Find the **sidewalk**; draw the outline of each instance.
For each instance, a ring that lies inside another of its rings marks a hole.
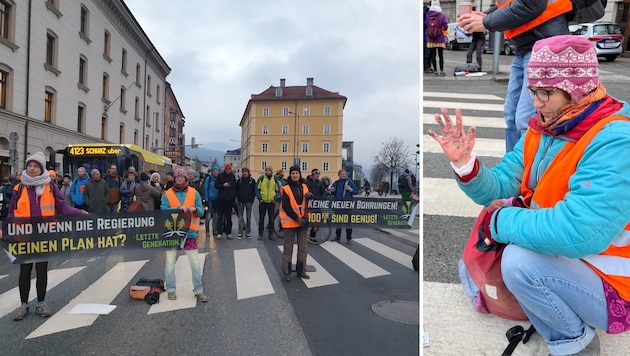
[[[509,79],[511,65],[504,65],[500,64],[498,67],[498,74],[493,74],[490,67],[490,71],[480,72],[487,74],[479,76],[476,72],[469,76],[454,76],[454,65],[450,65],[446,64],[444,71],[446,75],[442,77],[435,75],[435,73],[423,73],[423,80],[426,82],[440,81],[447,80],[451,81],[464,80],[468,81],[471,80],[494,80],[492,81],[507,83]]]

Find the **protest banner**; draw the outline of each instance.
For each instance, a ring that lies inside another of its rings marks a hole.
[[[395,228],[409,228],[413,225],[414,211],[414,207],[418,205],[411,202],[404,202],[400,199],[366,198],[361,197],[349,198],[321,197],[316,197],[308,201],[307,210],[309,222],[327,226],[331,225],[338,228],[352,225],[358,227],[364,225],[375,225],[380,227]]]

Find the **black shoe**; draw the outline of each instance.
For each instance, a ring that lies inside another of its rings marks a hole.
[[[302,279],[310,279],[310,276],[308,275],[304,272],[303,272],[299,274],[298,273],[298,277]]]

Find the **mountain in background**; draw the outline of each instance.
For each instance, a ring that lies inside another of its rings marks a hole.
[[[199,148],[194,149],[191,147],[186,147],[186,154],[192,157],[196,157],[200,160],[206,162],[213,160],[215,158],[220,165],[223,165],[224,159],[224,155],[226,152],[226,150],[221,150],[205,148],[202,146],[197,147]]]

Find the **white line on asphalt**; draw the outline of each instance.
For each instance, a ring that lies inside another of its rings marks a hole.
[[[463,116],[463,122],[466,129],[471,126],[482,127],[496,128],[505,129],[506,127],[505,121],[503,117],[490,117],[468,116]],[[439,110],[434,113],[422,113],[423,124],[436,124],[434,117],[435,113],[439,113]],[[454,110],[450,110],[451,119],[455,119]]]
[[[419,229],[391,229],[381,228],[382,231],[414,243],[419,243]]]
[[[352,240],[353,241],[370,249],[373,251],[378,253],[412,270],[413,270],[413,266],[411,262],[412,256],[408,255],[390,247],[368,238],[357,238]]]
[[[504,105],[502,104],[477,103],[473,102],[462,102],[442,101],[424,100],[422,103],[423,109],[423,113],[427,107],[434,108],[440,108],[445,107],[451,110],[458,108],[464,110],[476,110],[491,111],[495,111],[503,113],[504,109]]]
[[[477,217],[482,207],[476,204],[469,198],[465,195],[457,185],[454,178],[445,179],[437,178],[429,178],[425,177],[423,180],[423,192],[422,196],[423,202],[423,215],[430,215],[452,216],[467,217]]]
[[[128,283],[148,260],[123,262],[117,264],[94,283],[84,290],[76,297],[60,310],[52,316],[43,324],[26,337],[26,339],[34,338],[59,332],[92,325],[99,315],[69,314],[67,313],[78,304],[88,303],[101,304],[108,304],[126,287]]]
[[[8,276],[9,275],[0,275],[0,279],[2,279]]]
[[[356,253],[338,243],[326,242],[320,246],[342,262],[365,278],[369,278],[386,275],[391,273],[362,257]]]
[[[505,144],[504,140],[493,139],[475,138],[475,146],[474,151],[477,156],[486,156],[497,157],[502,158],[505,154]],[[434,139],[427,135],[423,135],[423,151],[433,153],[443,153],[443,151],[439,144]],[[436,133],[440,134],[439,132]]]
[[[238,300],[260,296],[275,293],[272,285],[259,254],[256,248],[244,249],[234,250],[235,277],[236,281],[237,297]]]
[[[197,300],[193,293],[193,286],[191,274],[191,270],[187,255],[185,254],[178,257],[175,267],[176,282],[176,290],[177,300],[169,300],[166,292],[162,293],[160,297],[160,303],[154,304],[152,305],[147,314],[152,314],[170,311],[195,307],[197,304]],[[200,268],[203,277],[203,271],[207,254],[208,253],[198,253],[199,258]]]
[[[495,95],[489,94],[464,93],[444,92],[433,92],[423,91],[423,97],[449,98],[462,99],[468,99],[489,100],[493,100],[504,101],[504,98]]]
[[[16,287],[0,295],[0,318],[8,314],[18,307],[19,307],[21,303],[19,297],[19,288]],[[48,272],[48,279],[47,290],[49,291],[63,281],[85,268],[85,266],[80,267],[59,269],[53,269]],[[29,301],[33,301],[36,297],[36,280],[34,277],[31,281],[31,286],[30,290]],[[30,309],[34,312],[34,307]],[[6,275],[1,276],[6,278]]]
[[[308,288],[312,288],[335,284],[339,283],[336,279],[317,262],[312,256],[308,255],[307,258],[307,264],[315,268],[314,272],[307,271],[311,279],[302,279],[302,280]],[[297,244],[294,244],[292,255],[292,263],[294,267],[297,260]],[[278,248],[283,252],[283,246],[279,245]]]

